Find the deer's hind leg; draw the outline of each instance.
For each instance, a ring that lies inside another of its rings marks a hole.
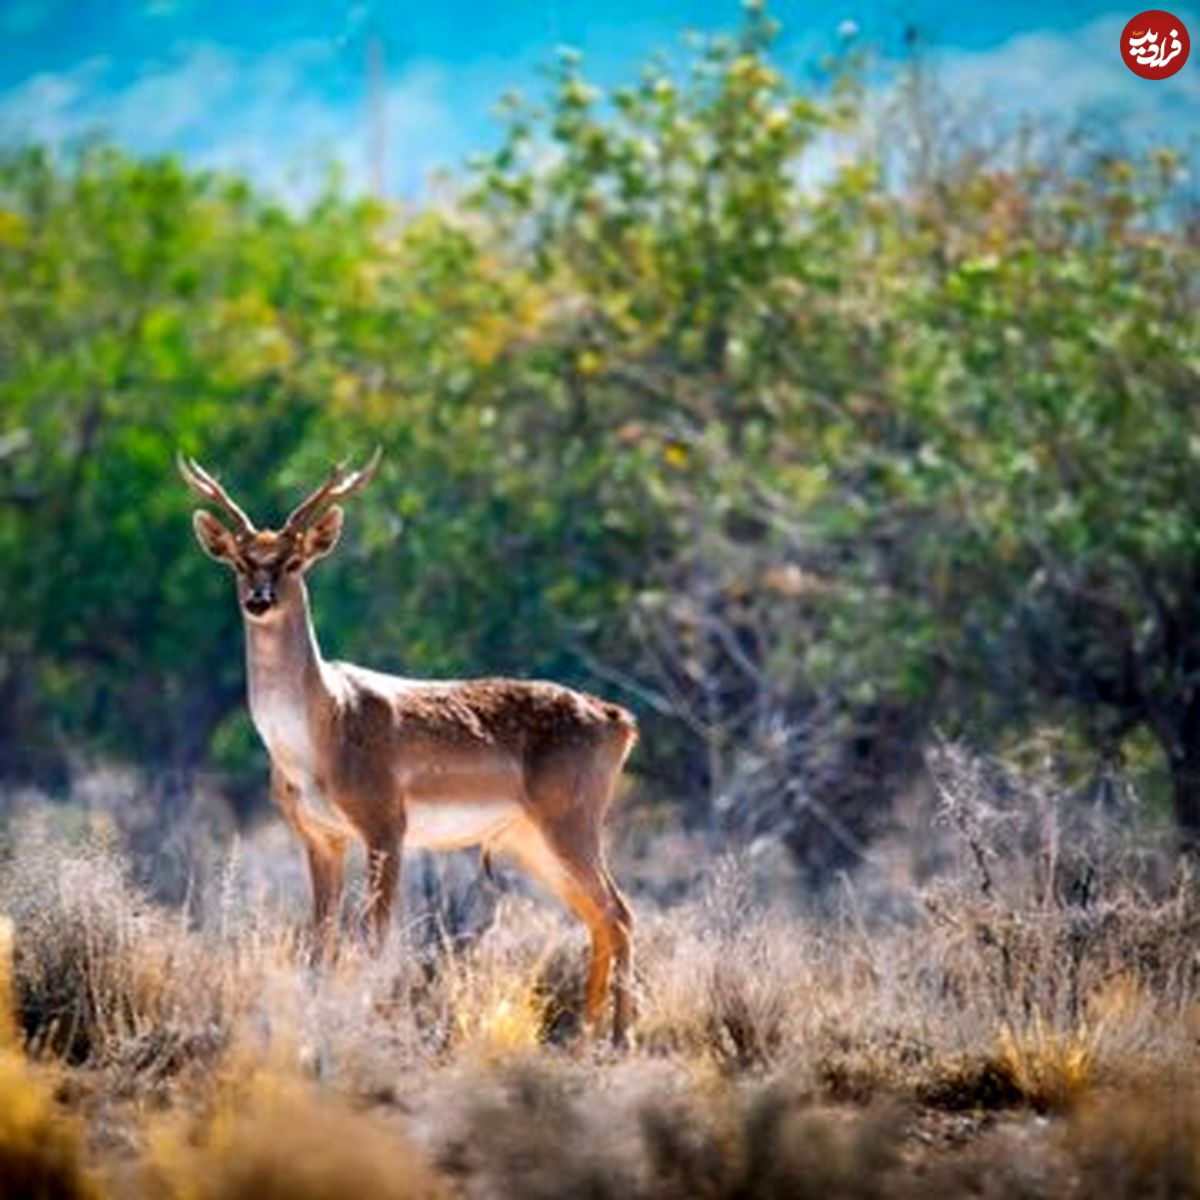
[[[626,1041],[635,1016],[633,962],[633,932],[634,920],[631,908],[615,882],[606,864],[602,868],[610,902],[615,909],[622,936],[615,946],[614,1011],[613,1040],[618,1044]]]
[[[584,1021],[591,1032],[599,1030],[610,993],[615,989],[613,1041],[621,1045],[626,1040],[633,1016],[632,978],[633,914],[607,868],[603,847],[603,819],[624,755],[604,754],[604,746],[581,769],[574,763],[559,764],[556,769],[541,771],[531,782],[526,814],[505,836],[503,847],[512,851],[529,873],[555,893],[590,929],[591,951],[585,994]]]
[[[523,819],[508,829],[498,847],[503,851],[512,854],[527,873],[544,886],[583,922],[589,931],[591,950],[585,993],[584,1022],[590,1032],[595,1033],[601,1024],[611,984],[613,964],[621,955],[622,932],[602,874],[584,858],[556,846],[533,821]]]

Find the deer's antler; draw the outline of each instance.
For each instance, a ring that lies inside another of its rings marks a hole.
[[[255,527],[246,514],[217,481],[195,460],[185,456],[180,451],[176,459],[177,467],[182,478],[192,490],[204,499],[222,508],[232,519],[235,525],[235,533],[240,536],[255,533]]]
[[[326,481],[290,513],[284,527],[284,532],[293,533],[301,532],[329,505],[344,499],[362,489],[374,477],[382,457],[382,448],[377,446],[368,462],[360,470],[349,472],[345,462],[337,464],[332,468]]]

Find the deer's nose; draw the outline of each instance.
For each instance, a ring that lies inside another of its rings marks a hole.
[[[252,587],[246,598],[245,604],[247,609],[256,615],[264,612],[276,602],[276,594],[273,586],[268,584]]]

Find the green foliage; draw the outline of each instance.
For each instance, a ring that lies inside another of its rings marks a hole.
[[[1115,741],[1145,727],[1164,749],[1186,825],[1180,778],[1200,775],[1200,538],[1197,250],[1171,159],[1057,159],[947,148],[938,170],[905,180],[866,129],[854,57],[827,63],[819,81],[802,87],[773,60],[774,22],[752,4],[738,33],[701,41],[685,69],[650,64],[632,84],[603,95],[569,53],[553,67],[543,105],[509,98],[502,146],[478,163],[460,209],[406,213],[331,193],[304,212],[289,211],[237,181],[91,147],[65,163],[34,149],[10,153],[0,167],[0,565],[0,733],[9,770],[43,764],[62,743],[180,762],[246,763],[256,754],[240,713],[237,619],[227,583],[193,548],[170,458],[178,445],[215,467],[256,516],[275,517],[336,457],[383,443],[386,470],[353,511],[349,544],[318,576],[316,610],[328,651],[417,674],[538,673],[611,690],[617,678],[656,727],[642,764],[719,811],[747,762],[777,761],[774,792],[807,770],[827,801],[864,760],[901,770],[892,752],[939,716],[1002,738],[1031,719],[1068,715]]]
[[[173,161],[137,162],[98,148],[61,167],[36,150],[14,154],[0,168],[4,240],[0,309],[4,434],[0,550],[6,582],[0,660],[7,767],[23,772],[46,764],[59,742],[192,765],[202,760],[214,738],[229,766],[256,754],[240,717],[241,662],[238,622],[229,582],[197,553],[185,520],[193,504],[174,476],[172,457],[179,446],[216,466],[261,522],[276,520],[334,457],[377,441],[389,448],[386,474],[355,512],[355,538],[318,584],[320,621],[334,650],[417,671],[569,670],[547,629],[555,604],[594,621],[609,608],[609,586],[629,573],[607,567],[630,531],[589,501],[603,466],[585,440],[556,448],[558,416],[548,407],[518,437],[502,411],[512,391],[524,388],[523,410],[535,407],[538,368],[497,361],[536,303],[517,272],[501,266],[475,235],[433,214],[400,224],[377,206],[330,197],[306,215],[292,215],[233,181],[186,173]]]

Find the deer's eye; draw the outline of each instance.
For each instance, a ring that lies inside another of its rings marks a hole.
[[[302,558],[296,557],[288,560],[285,565],[285,571],[289,574],[293,574],[300,570],[302,563]]]

